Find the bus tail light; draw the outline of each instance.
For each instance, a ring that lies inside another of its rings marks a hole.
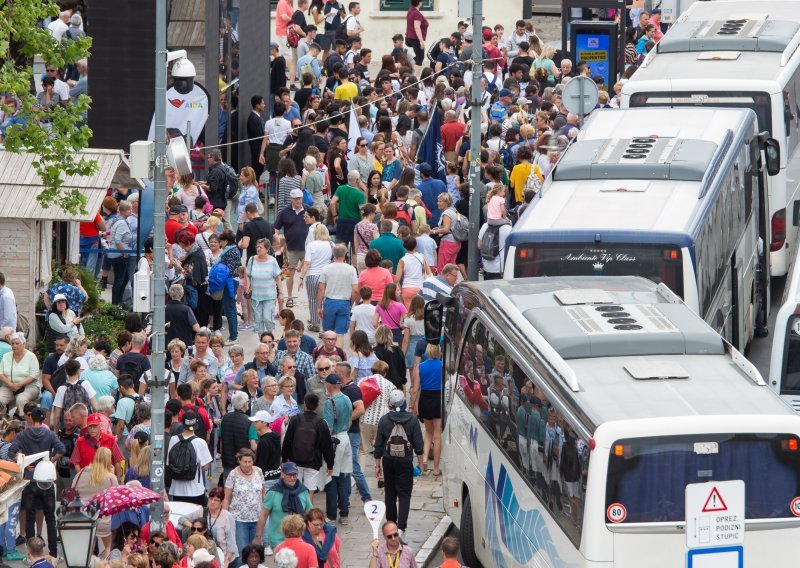
[[[777,211],[773,214],[771,222],[771,236],[770,251],[773,252],[780,250],[784,245],[786,237],[786,211],[785,208]]]
[[[781,441],[781,449],[784,451],[789,451],[794,452],[798,451],[798,441],[795,437],[790,439]]]
[[[612,447],[612,455],[615,457],[623,457],[628,458],[633,455],[633,449],[631,445],[615,444]]]
[[[595,449],[596,445],[594,438],[589,438],[588,443],[589,450],[592,451]]]
[[[664,260],[680,260],[680,252],[675,249],[667,249],[663,251],[663,256]]]

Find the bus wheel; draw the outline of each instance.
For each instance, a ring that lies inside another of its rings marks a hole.
[[[482,564],[478,560],[475,551],[475,538],[470,496],[467,494],[464,498],[462,510],[459,536],[461,554],[465,565],[474,568],[482,568]]]

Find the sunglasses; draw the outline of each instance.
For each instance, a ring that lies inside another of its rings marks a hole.
[[[331,366],[326,366],[324,367],[318,367],[317,370],[320,371],[327,371],[331,369]]]
[[[289,369],[293,369],[297,367],[294,365],[287,365],[286,368]]]
[[[399,534],[400,533],[396,532],[384,536],[386,540],[392,539],[399,538]]]
[[[366,144],[359,144],[358,147],[365,147],[368,145]]]
[[[207,529],[200,527],[192,527],[192,532],[196,533],[201,532],[203,532]]]

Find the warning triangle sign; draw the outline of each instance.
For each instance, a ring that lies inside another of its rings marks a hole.
[[[710,493],[701,512],[705,513],[710,512],[720,512],[729,510],[718,490],[715,485]]]

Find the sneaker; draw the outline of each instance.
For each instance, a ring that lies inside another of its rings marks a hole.
[[[265,546],[264,551],[265,556],[273,556],[273,551],[271,547],[269,546]]]
[[[325,523],[328,524],[335,524],[336,522],[336,520],[335,519],[331,519],[326,517],[325,519]]]
[[[5,555],[5,559],[9,561],[15,562],[24,560],[28,556],[19,552],[16,549],[10,552]]]
[[[253,329],[253,324],[243,323],[238,326],[238,329],[242,330],[248,330]]]
[[[236,339],[230,338],[226,340],[224,345],[227,346],[231,346],[237,343],[239,341]]]
[[[343,516],[339,518],[339,521],[340,525],[345,526],[349,525],[349,521],[347,517],[346,517]]]

